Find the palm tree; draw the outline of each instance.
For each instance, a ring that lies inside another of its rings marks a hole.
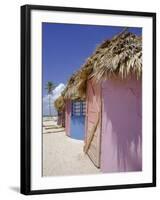
[[[47,91],[48,96],[49,94],[49,105],[48,103],[49,107],[49,115],[51,118],[51,97],[52,91],[55,87],[55,84],[50,81],[48,81],[46,85],[46,88],[45,88]]]

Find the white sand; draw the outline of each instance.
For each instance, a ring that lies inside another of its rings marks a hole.
[[[70,137],[66,136],[64,131],[59,132],[55,133],[54,129],[52,134],[50,131],[48,134],[43,133],[43,176],[51,176],[68,175],[89,174],[101,173],[100,172],[100,170],[94,166],[94,165],[87,155],[84,154],[83,149],[83,145],[84,145],[83,141],[79,140],[71,139]]]

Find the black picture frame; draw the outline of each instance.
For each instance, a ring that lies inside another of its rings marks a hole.
[[[25,5],[21,7],[21,174],[20,189],[21,193],[27,195],[56,193],[75,192],[99,190],[125,189],[129,188],[152,187],[156,187],[156,13],[144,12],[129,11],[111,10],[95,9],[85,8],[61,7],[52,6],[36,5]],[[59,11],[70,12],[107,14],[118,15],[134,16],[151,17],[153,21],[152,33],[153,33],[152,43],[153,51],[153,75],[152,73],[153,81],[153,94],[152,92],[153,98],[153,111],[152,115],[153,123],[153,133],[152,131],[153,142],[152,157],[153,155],[152,167],[153,171],[152,172],[152,183],[130,184],[124,185],[102,186],[87,187],[71,188],[67,188],[43,190],[31,190],[31,167],[30,169],[31,163],[31,10]]]

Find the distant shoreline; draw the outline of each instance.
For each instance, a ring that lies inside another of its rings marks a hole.
[[[41,117],[45,118],[43,117],[57,117],[57,115],[50,116],[48,115],[44,115]]]
[[[59,116],[50,116],[52,117],[48,116],[43,116],[43,122],[46,121],[53,121],[57,120],[57,117]]]

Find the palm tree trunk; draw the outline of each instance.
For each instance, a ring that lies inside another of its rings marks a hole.
[[[49,115],[51,119],[51,104],[50,97],[50,93],[49,96]]]

